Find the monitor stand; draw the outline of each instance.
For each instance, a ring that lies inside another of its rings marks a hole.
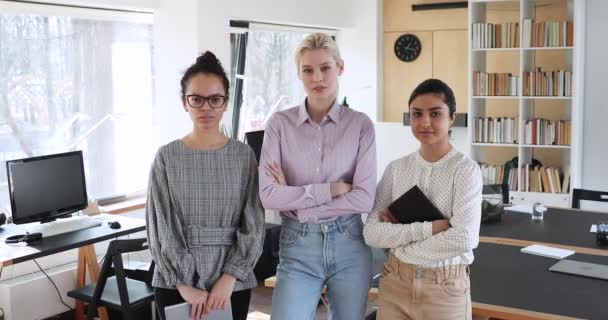
[[[56,220],[56,217],[50,217],[46,218],[43,218],[40,222],[40,224],[43,224],[52,222]]]
[[[75,211],[71,211],[63,214],[58,215],[54,215],[50,217],[45,217],[40,220],[40,224],[43,224],[52,222],[57,220],[58,219],[62,219],[72,217],[72,213]]]

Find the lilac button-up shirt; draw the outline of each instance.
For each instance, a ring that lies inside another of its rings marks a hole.
[[[281,217],[297,219],[301,222],[313,222],[317,223],[332,220],[339,216],[371,212],[374,202],[376,178],[376,156],[374,127],[370,119],[364,114],[341,106],[336,101],[319,125],[310,118],[304,104],[273,114],[266,124],[264,140],[261,154],[259,170],[260,187],[260,197],[264,208],[281,211]],[[279,185],[265,170],[266,164],[274,161],[281,166],[288,186]],[[352,183],[352,191],[332,199],[330,191],[330,183],[341,182]]]

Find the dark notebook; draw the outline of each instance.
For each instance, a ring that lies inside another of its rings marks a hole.
[[[421,222],[445,219],[441,213],[416,185],[397,199],[391,203],[388,207],[389,210],[396,219],[402,224],[407,224],[415,222]]]

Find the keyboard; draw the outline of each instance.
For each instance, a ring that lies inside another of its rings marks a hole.
[[[80,230],[99,226],[103,223],[95,218],[87,216],[76,216],[68,218],[58,219],[52,222],[41,224],[37,223],[26,227],[26,231],[29,233],[42,233],[42,237],[48,237],[60,234],[77,231]]]

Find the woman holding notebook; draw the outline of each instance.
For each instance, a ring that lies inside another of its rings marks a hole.
[[[337,101],[338,77],[343,73],[344,65],[335,42],[330,36],[322,33],[315,33],[306,37],[296,51],[296,66],[307,95],[305,100],[298,106],[273,114],[266,126],[260,162],[260,198],[266,208],[280,211],[283,219],[280,241],[279,263],[272,303],[272,318],[280,320],[313,319],[322,289],[326,285],[330,319],[360,320],[364,318],[371,275],[371,250],[364,242],[362,233],[363,225],[360,213],[371,211],[376,180],[376,156],[373,124],[366,115],[340,105]]]
[[[468,265],[473,262],[473,250],[478,244],[481,213],[482,179],[479,165],[453,148],[450,142],[450,126],[454,123],[456,106],[454,94],[446,84],[436,79],[430,79],[421,83],[412,93],[408,102],[412,133],[420,143],[420,150],[389,163],[378,186],[374,208],[367,220],[364,230],[365,241],[372,247],[390,248],[391,254],[381,276],[378,305],[378,319],[471,319],[471,306],[469,272]],[[424,202],[427,198],[440,212],[443,218],[432,221],[416,222],[401,225],[397,219],[409,216],[420,216],[420,212],[392,212],[387,209],[393,202],[416,185],[423,193],[417,199]]]
[[[198,320],[204,315],[230,309],[234,320],[243,320],[247,318],[251,289],[257,285],[253,269],[262,251],[264,231],[264,212],[259,199],[258,188],[257,163],[253,152],[248,145],[226,137],[220,132],[220,122],[227,107],[229,88],[228,78],[220,62],[213,53],[207,51],[196,59],[195,63],[187,69],[181,80],[181,90],[182,110],[188,114],[192,122],[192,129],[190,133],[161,147],[158,151],[151,168],[146,211],[148,241],[152,256],[156,264],[152,285],[155,289],[155,301],[162,320],[164,316],[165,307],[186,302],[190,305],[190,318]]]

